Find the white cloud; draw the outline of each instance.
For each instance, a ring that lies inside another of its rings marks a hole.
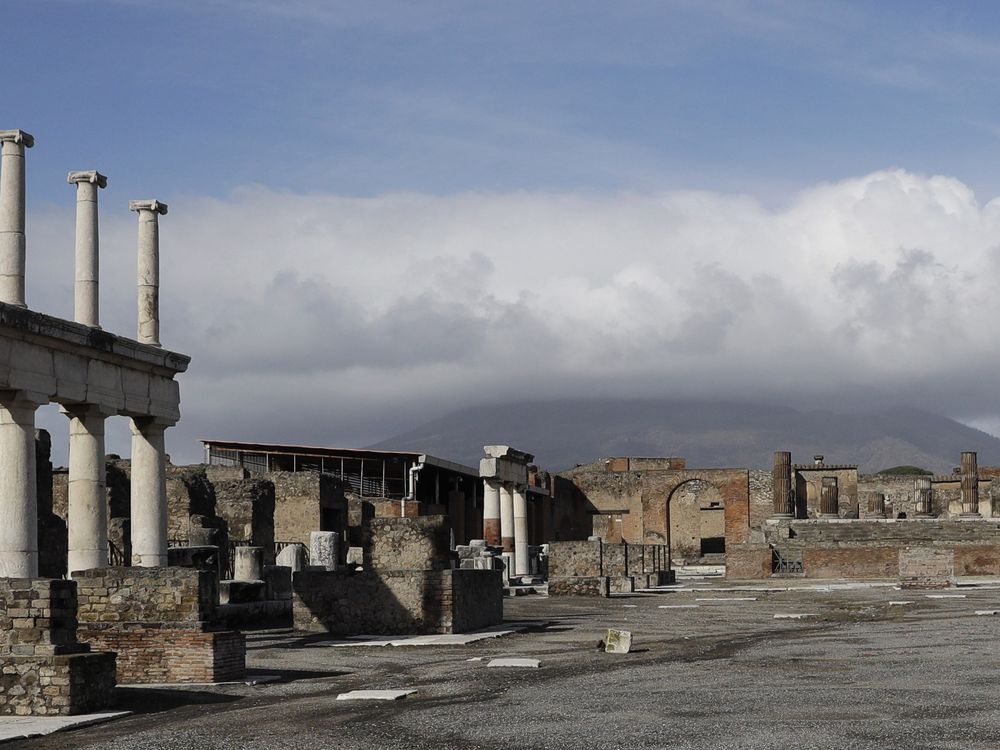
[[[891,170],[804,190],[781,210],[768,210],[746,196],[699,192],[651,194],[537,193],[391,194],[368,199],[277,193],[252,185],[223,200],[178,195],[161,223],[163,342],[193,356],[191,371],[182,377],[185,419],[173,432],[171,450],[181,460],[198,459],[197,436],[335,443],[370,441],[441,411],[482,400],[596,394],[784,398],[850,393],[852,388],[952,414],[987,418],[999,413],[992,380],[1000,359],[993,341],[1000,305],[994,282],[1000,272],[1000,204],[979,205],[971,191],[958,180]],[[72,217],[68,209],[29,216],[29,302],[35,310],[71,314]],[[104,211],[102,291],[105,328],[131,336],[134,326],[134,217]]]

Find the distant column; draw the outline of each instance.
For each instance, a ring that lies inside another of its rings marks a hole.
[[[514,567],[515,575],[524,576],[529,574],[528,546],[527,501],[527,489],[525,485],[518,484],[514,486],[513,499],[513,529],[515,558]]]
[[[159,334],[159,260],[158,217],[167,213],[167,205],[155,200],[139,200],[129,202],[130,210],[137,212],[139,224],[138,233],[138,342],[160,347]]]
[[[76,185],[75,286],[74,321],[92,327],[99,327],[99,236],[98,189],[107,187],[107,178],[96,171],[71,171],[67,178],[68,183]]]
[[[25,274],[26,252],[25,227],[25,149],[33,147],[35,141],[31,135],[20,130],[0,131],[0,195],[0,302],[25,308]]]
[[[483,478],[484,490],[483,531],[483,537],[489,546],[500,546],[501,541],[500,483],[496,479]]]
[[[509,482],[502,482],[500,489],[500,531],[502,551],[512,553],[514,552],[514,526],[513,495],[513,485]]]
[[[133,564],[142,567],[167,566],[167,532],[168,514],[166,492],[166,459],[164,437],[166,425],[153,419],[132,419],[131,506],[131,535]]]
[[[961,476],[962,516],[979,516],[979,502],[977,452],[961,452]]]
[[[795,498],[791,482],[791,452],[778,451],[773,454],[773,516],[780,518],[795,518]]]
[[[68,501],[67,517],[68,535],[68,573],[108,566],[108,504],[106,487],[105,440],[105,413],[92,407],[66,407],[70,422]]]
[[[20,399],[16,393],[0,397],[0,577],[21,578],[38,577],[36,457],[35,448],[35,419],[36,403]]]
[[[918,517],[927,517],[932,515],[932,505],[931,482],[930,478],[917,478],[915,481],[915,491],[916,495],[915,502],[915,512]]]

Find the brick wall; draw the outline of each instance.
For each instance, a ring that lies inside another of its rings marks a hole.
[[[898,559],[898,547],[889,547],[859,546],[855,547],[835,547],[807,548],[803,550],[803,566],[805,578],[838,578],[861,579],[895,578],[899,575]]]
[[[772,575],[773,559],[773,553],[770,546],[766,544],[749,544],[733,545],[726,548],[726,578],[739,580],[744,579],[759,579],[768,578]]]
[[[930,546],[921,546],[898,549],[898,565],[899,575],[902,585],[908,587],[923,587],[950,586],[954,582],[955,568],[955,550],[938,548]]]
[[[118,656],[118,678],[121,683],[134,684],[222,682],[243,679],[245,672],[245,639],[242,633],[235,631],[207,631],[192,627],[173,627],[148,623],[127,623],[111,625],[85,622],[80,628],[80,636],[96,649],[116,652]]]
[[[500,572],[476,570],[340,571],[303,571],[295,574],[293,580],[293,619],[296,630],[328,633],[342,637],[360,634],[450,633],[502,623],[502,585]]]

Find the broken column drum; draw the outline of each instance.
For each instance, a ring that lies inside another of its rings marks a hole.
[[[961,484],[962,516],[979,516],[979,505],[977,452],[961,452]]]
[[[780,451],[773,454],[773,516],[793,518],[795,514],[795,497],[791,482],[791,453]]]

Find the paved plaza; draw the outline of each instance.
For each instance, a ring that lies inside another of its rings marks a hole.
[[[279,682],[191,688],[118,688],[118,709],[135,713],[109,723],[6,745],[12,748],[192,748],[667,748],[962,748],[995,746],[1000,739],[1000,615],[985,614],[1000,608],[1000,585],[944,590],[899,590],[890,586],[810,586],[786,591],[764,586],[739,588],[720,584],[602,599],[521,597],[506,601],[506,621],[536,621],[528,631],[466,643],[412,647],[343,647],[340,642],[278,630],[249,635],[248,673],[281,676]],[[631,654],[606,654],[597,647],[607,627],[628,629],[635,635]],[[336,700],[352,690],[415,690],[399,700]],[[486,667],[490,660],[505,657],[539,659],[538,669]]]

